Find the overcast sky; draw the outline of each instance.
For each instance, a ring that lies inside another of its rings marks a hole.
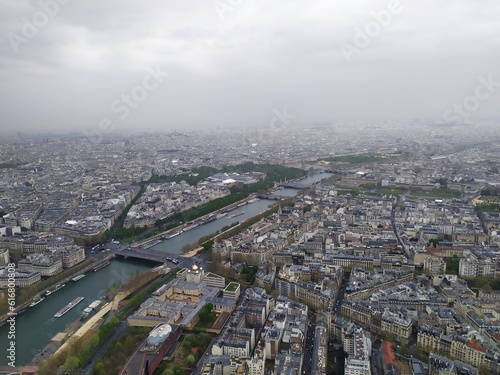
[[[486,80],[500,82],[500,2],[496,0],[402,0],[398,2],[382,0],[315,0],[311,1],[279,0],[133,0],[43,0],[60,5],[44,11],[39,0],[0,0],[0,129],[27,131],[68,131],[97,128],[103,119],[118,129],[180,130],[194,127],[237,126],[265,126],[285,107],[295,125],[342,121],[410,121],[415,118],[442,120],[446,111],[467,100],[469,110],[464,117],[474,121],[500,117],[500,83],[482,87],[477,98],[476,87]],[[361,37],[359,30],[371,34]],[[153,77],[150,70],[161,71]]]

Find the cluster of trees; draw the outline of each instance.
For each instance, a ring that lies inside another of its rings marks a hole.
[[[96,364],[93,371],[93,375],[100,375],[117,374],[120,367],[125,363],[127,358],[132,354],[136,346],[136,343],[142,341],[147,336],[151,329],[150,327],[129,327],[127,332],[119,337],[107,351],[102,360]]]
[[[290,180],[305,175],[303,170],[296,168],[291,168],[279,165],[269,164],[254,164],[252,161],[234,166],[226,166],[221,169],[205,166],[193,169],[189,172],[173,176],[153,175],[146,183],[175,182],[179,183],[179,182],[184,181],[193,186],[210,176],[222,172],[229,173],[233,172],[237,173],[260,172],[265,173],[268,181]]]
[[[237,185],[230,187],[230,190],[233,194],[238,193],[242,193],[247,195],[247,196],[253,193],[259,192],[263,192],[273,187],[274,183],[271,181],[261,181],[250,185],[246,185],[238,186]]]
[[[493,185],[488,185],[487,187],[481,190],[481,195],[484,196],[500,196],[500,187],[492,186]]]
[[[489,203],[485,203],[479,204],[475,206],[475,209],[478,214],[479,215],[484,212],[500,212],[500,203],[490,202]]]
[[[441,186],[441,188],[446,189],[448,184],[448,179],[443,177],[442,177],[438,179],[436,179],[432,182],[437,183],[439,183]]]
[[[446,262],[446,272],[452,274],[457,274],[457,276],[459,272],[459,268],[460,258],[456,255],[452,256],[454,257],[448,259]]]
[[[133,237],[142,234],[149,228],[145,225],[141,227],[129,228],[125,228],[122,226],[115,229],[114,231],[108,230],[105,233],[106,237],[109,238],[113,237],[114,238],[123,239]]]
[[[212,248],[214,244],[214,241],[211,239],[208,240],[202,243],[202,246],[204,251],[210,251]]]
[[[162,375],[186,375],[191,372],[186,372],[186,370],[182,367],[180,365],[176,365],[171,369],[166,369],[163,373],[162,371]]]
[[[207,303],[200,311],[198,315],[200,320],[203,324],[206,324],[214,322],[216,318],[215,314],[213,311],[213,304],[211,303]]]
[[[44,375],[52,375],[58,373],[58,369],[62,366],[67,371],[71,373],[77,369],[90,358],[92,354],[97,348],[99,346],[100,342],[96,329],[92,329],[78,339],[70,338],[70,345],[61,353],[56,356],[52,356],[46,359],[39,367],[39,374]]]
[[[197,334],[187,334],[182,341],[181,348],[183,355],[183,359],[179,361],[175,361],[174,363],[162,362],[155,373],[160,373],[163,375],[184,375],[191,374],[194,367],[208,346],[211,340],[211,335],[204,333]]]
[[[469,280],[468,279],[468,283],[470,288],[486,290],[500,290],[500,280],[498,279],[493,278],[491,277],[484,276]]]
[[[244,279],[247,283],[249,283],[257,272],[258,271],[258,267],[256,266],[247,266],[242,269],[241,274]]]

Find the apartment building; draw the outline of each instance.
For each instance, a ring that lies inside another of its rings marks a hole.
[[[344,374],[349,375],[371,375],[370,357],[371,351],[371,341],[365,330],[358,328],[346,333],[343,343],[344,349],[348,354],[348,356],[345,360],[345,370]]]
[[[41,274],[38,272],[26,271],[22,271],[16,268],[14,274],[15,283],[15,287],[23,288],[24,287],[28,287],[35,284],[41,280]],[[0,270],[0,288],[8,288],[9,279],[7,270],[4,268]]]

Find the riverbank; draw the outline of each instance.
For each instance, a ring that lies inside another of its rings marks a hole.
[[[203,249],[204,248],[200,246],[195,249],[189,251],[181,255],[184,257],[193,257],[198,254],[198,252],[202,251]]]
[[[93,327],[97,325],[111,309],[112,305],[113,304],[109,303],[100,310],[86,322],[75,331],[71,336],[71,338],[68,338],[53,354],[55,355],[61,352],[66,348],[71,345],[73,340],[76,340],[82,337],[86,333]]]

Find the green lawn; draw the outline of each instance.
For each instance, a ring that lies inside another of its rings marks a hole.
[[[232,282],[227,285],[226,290],[230,292],[235,292],[238,288],[240,285],[237,283]]]
[[[412,189],[410,194],[409,197],[412,198],[424,197],[425,198],[458,198],[463,194],[460,192],[455,190],[439,189],[435,189],[428,191],[427,191],[420,189]]]

